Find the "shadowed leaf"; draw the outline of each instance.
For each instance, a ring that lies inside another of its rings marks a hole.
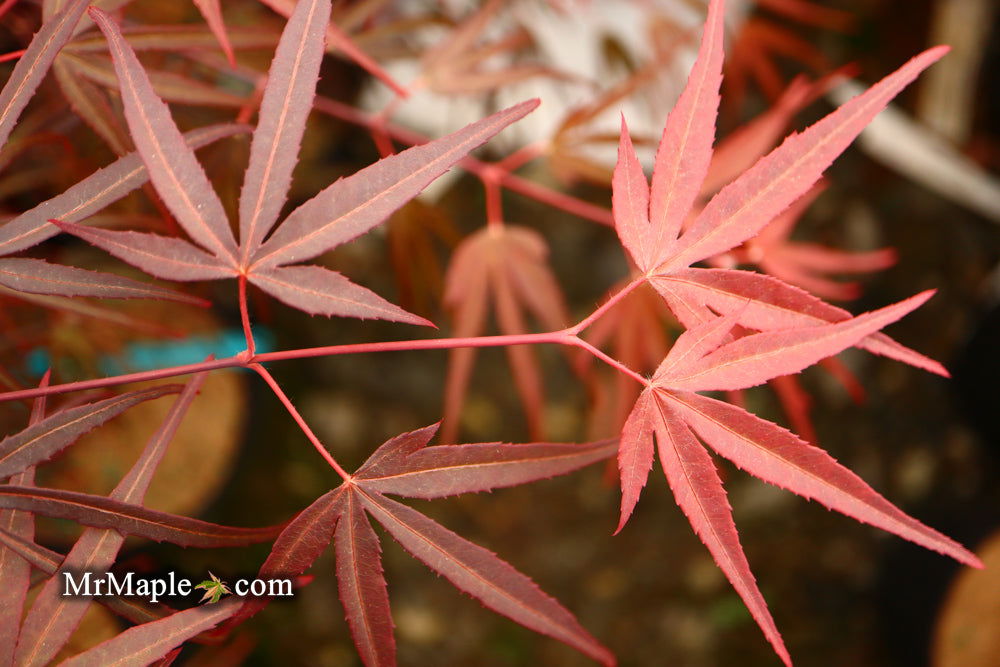
[[[177,392],[177,385],[164,385],[142,390],[134,391],[104,400],[67,409],[56,413],[16,434],[7,437],[0,441],[0,478],[4,478],[49,459],[84,434],[141,402]]]
[[[51,489],[39,489],[9,486],[0,486],[0,508],[11,508],[31,511],[39,515],[72,520],[87,526],[113,529],[125,535],[133,535],[159,541],[165,541],[182,546],[207,547],[240,546],[270,540],[281,531],[281,527],[243,528],[220,525],[158,511],[104,497],[83,493]]]
[[[217,39],[231,65],[235,65],[235,58],[222,16],[220,4],[220,0],[193,0],[195,4],[205,19],[209,27]]]
[[[343,511],[343,487],[338,487],[317,499],[287,524],[276,539],[269,555],[257,574],[260,579],[297,576],[308,569],[331,542],[338,519]],[[268,603],[268,598],[251,598],[244,601],[239,611],[233,618],[233,625],[238,624],[254,615]]]
[[[43,665],[49,662],[69,639],[92,601],[86,597],[66,597],[61,594],[64,583],[61,577],[62,572],[106,572],[113,563],[125,538],[115,530],[88,528],[81,534],[53,577],[48,580],[39,592],[24,621],[16,657],[18,665]],[[138,460],[109,496],[125,503],[141,504],[155,471],[187,410],[205,380],[206,374],[197,374],[187,385],[178,397],[160,426],[147,443]]]
[[[20,629],[24,604],[31,581],[31,562],[23,558],[18,551],[5,543],[0,549],[0,665],[12,665]],[[13,510],[0,511],[0,530],[16,539],[30,542],[34,539],[35,519],[32,514]],[[44,420],[47,400],[44,396],[34,400],[29,421],[29,428]],[[35,474],[34,467],[10,478],[9,483],[21,486],[33,486]],[[46,371],[38,385],[43,388],[49,385],[50,371]]]
[[[13,71],[0,93],[0,147],[5,144],[19,116],[39,85],[62,46],[68,41],[89,0],[70,0],[62,10],[45,22],[15,66]]]

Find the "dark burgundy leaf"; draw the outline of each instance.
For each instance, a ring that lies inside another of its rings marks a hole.
[[[11,508],[34,512],[39,515],[72,520],[87,526],[113,529],[125,535],[133,535],[159,541],[165,541],[182,546],[207,547],[240,546],[269,540],[278,535],[282,527],[243,528],[220,525],[149,509],[100,496],[70,491],[7,486],[0,486],[0,508]]]
[[[562,605],[539,589],[534,582],[489,551],[466,540],[420,513],[402,504],[382,496],[363,494],[365,508],[407,551],[453,583],[456,587],[474,597],[491,609],[533,630],[564,642],[605,665],[613,665],[615,661],[611,653],[593,638]]]
[[[317,499],[285,526],[276,540],[267,559],[260,569],[258,577],[262,579],[298,576],[307,570],[332,541],[337,521],[343,511],[343,487],[338,487]],[[254,615],[268,603],[266,598],[247,599],[233,619],[233,624],[238,624]]]
[[[17,664],[47,664],[68,640],[91,602],[88,597],[66,597],[61,594],[64,583],[61,577],[62,571],[81,572],[106,572],[113,563],[125,538],[117,531],[108,529],[86,528],[80,536],[54,576],[48,580],[39,592],[24,621],[18,645]],[[112,492],[110,498],[127,503],[141,504],[156,469],[187,410],[205,380],[206,374],[199,374],[191,379],[143,450],[138,460]]]
[[[334,538],[336,554],[336,566],[339,594],[344,607],[353,639],[360,656],[367,667],[389,667],[395,665],[395,643],[387,589],[381,563],[381,551],[379,542],[355,492],[346,493],[344,514],[338,522]]]
[[[231,599],[218,604],[195,607],[158,620],[128,629],[115,637],[61,663],[65,667],[144,667],[167,654],[185,641],[219,624],[234,614],[239,606],[239,600]]]

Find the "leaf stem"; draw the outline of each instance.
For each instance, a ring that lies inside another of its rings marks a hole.
[[[294,405],[271,374],[260,363],[250,363],[247,367],[258,373],[270,387],[317,451],[337,473],[343,480],[348,480],[350,476],[337,462],[316,436]]]
[[[239,300],[239,304],[242,327],[246,342],[247,348],[245,355],[248,359],[253,359],[255,355],[255,343],[250,323],[248,312],[247,285],[247,277],[245,273],[241,273],[238,278]]]
[[[649,380],[627,366],[611,357],[588,342],[575,335],[567,337],[567,344],[582,348],[600,360],[611,366],[620,372],[635,380],[645,387],[651,384]]]
[[[575,335],[580,333],[590,326],[626,297],[635,289],[646,281],[646,276],[641,276],[634,279],[628,284],[609,298],[599,307],[579,323],[567,330]]]
[[[249,352],[231,357],[148,371],[0,393],[0,402],[29,399],[41,396],[107,387],[121,384],[161,379],[199,372],[236,367],[252,368],[256,364],[278,361],[340,355],[406,351],[496,347],[535,344],[554,344],[581,347],[599,359],[645,385],[648,380],[577,336],[581,332],[607,312],[643,282],[643,277],[635,279],[611,297],[589,316],[574,326],[563,330],[541,333],[454,338],[416,339],[397,341],[375,342],[304,348],[256,354],[251,346],[253,341],[246,309],[245,283],[241,278],[241,313]]]

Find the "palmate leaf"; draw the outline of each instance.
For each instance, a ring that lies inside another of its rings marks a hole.
[[[105,572],[112,566],[125,537],[115,530],[87,528],[82,533],[56,572],[40,590],[24,621],[18,645],[17,665],[44,665],[50,661],[70,637],[90,604],[90,600],[85,598],[68,598],[61,595],[62,572]],[[178,397],[160,426],[150,439],[135,464],[110,494],[111,498],[127,503],[141,504],[151,482],[155,471],[183,418],[205,379],[206,374],[199,374],[190,381]]]
[[[314,266],[286,266],[316,256],[372,229],[472,150],[537,106],[537,101],[526,102],[474,123],[455,133],[388,158],[330,186],[290,214],[265,243],[265,239],[284,203],[313,96],[322,53],[322,41],[330,13],[330,0],[304,0],[295,5],[272,62],[240,200],[240,245],[236,244],[218,198],[190,149],[184,144],[165,104],[157,97],[144,70],[116,24],[102,11],[93,7],[90,13],[108,40],[131,134],[159,195],[195,243],[134,232],[91,231],[63,224],[63,228],[158,277],[183,280],[245,276],[249,281],[281,301],[312,314],[371,317],[418,324],[430,324],[333,272]]]
[[[648,212],[642,210],[645,182],[623,124],[614,189],[615,200],[621,202],[615,224],[621,241],[643,273],[686,327],[697,323],[689,314],[707,306],[720,313],[743,309],[739,325],[760,330],[841,321],[850,315],[815,298],[800,298],[799,291],[780,281],[766,282],[751,272],[689,268],[694,263],[733,249],[756,234],[815,184],[827,167],[902,88],[947,51],[946,46],[928,50],[800,134],[794,134],[713,197],[682,232],[683,223],[692,206],[674,208],[672,202],[693,202],[705,176],[716,112],[722,44],[722,0],[712,0],[697,63],[681,98],[691,102],[677,107],[670,115],[653,170],[653,189],[668,192],[670,182],[681,191],[656,200],[651,195]],[[864,348],[946,376],[943,366],[881,335],[861,342]],[[784,317],[770,317],[776,300],[789,310]],[[701,154],[677,157],[686,150]],[[724,282],[740,293],[727,292]],[[673,183],[681,173],[685,179]]]
[[[570,472],[614,454],[614,440],[581,445],[541,443],[519,445],[502,443],[426,446],[436,433],[437,424],[392,438],[375,451],[347,482],[316,500],[285,527],[257,576],[261,578],[298,575],[308,569],[332,539],[335,544],[338,584],[351,631],[362,660],[369,667],[395,664],[395,648],[386,585],[382,570],[379,543],[368,518],[374,518],[414,556],[486,606],[531,629],[563,641],[603,664],[614,664],[613,656],[579,625],[570,612],[544,593],[529,579],[494,554],[462,538],[422,514],[382,495],[388,493],[420,498],[434,498],[522,484]],[[232,622],[241,622],[264,606],[266,599],[246,600]]]
[[[760,419],[738,407],[693,393],[697,391],[740,389],[760,384],[774,377],[794,373],[853,344],[922,304],[931,294],[923,293],[903,302],[843,322],[753,334],[724,342],[741,316],[739,311],[710,320],[683,333],[638,399],[622,431],[619,456],[622,490],[621,530],[635,506],[653,460],[654,433],[662,465],[677,502],[745,603],[782,660],[789,665],[791,661],[751,574],[733,525],[729,505],[711,460],[697,442],[695,435],[715,450],[755,476],[858,519],[974,566],[979,564],[975,556],[955,542],[902,513],[829,455],[772,423]]]
[[[548,264],[548,249],[543,237],[534,231],[520,226],[505,224],[501,226],[488,226],[464,240],[454,252],[445,280],[444,304],[453,313],[454,337],[469,337],[479,335],[485,330],[487,310],[493,309],[497,326],[502,334],[513,335],[527,333],[525,311],[549,331],[567,326],[568,314],[559,286]],[[529,346],[511,346],[506,350],[528,425],[529,435],[534,438],[542,438],[543,385],[535,354]],[[443,436],[445,440],[454,440],[476,353],[474,347],[451,350],[446,382]]]

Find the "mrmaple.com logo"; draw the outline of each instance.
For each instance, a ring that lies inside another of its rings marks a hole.
[[[64,571],[62,597],[132,597],[145,598],[150,603],[157,603],[161,597],[187,597],[197,590],[204,590],[199,602],[211,604],[217,602],[224,596],[234,594],[240,597],[289,597],[293,595],[292,579],[238,579],[232,587],[209,571],[210,578],[195,584],[189,579],[170,571],[165,577],[141,577],[132,572],[119,575],[112,572],[101,573]]]

